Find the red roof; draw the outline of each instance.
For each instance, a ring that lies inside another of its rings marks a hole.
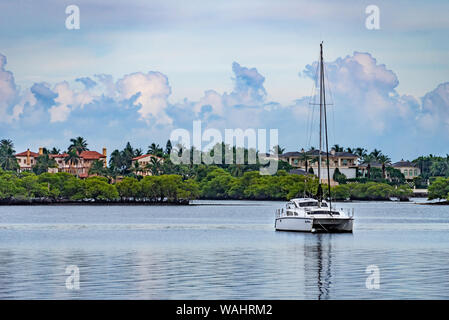
[[[68,154],[66,153],[62,153],[64,154],[50,154],[49,156],[52,158],[64,158],[68,156]]]
[[[139,156],[131,159],[133,160],[133,161],[148,157],[153,157],[158,159],[162,159],[160,157],[150,154],[146,154],[144,155]]]
[[[103,158],[107,158],[104,155],[96,151],[83,151],[82,153],[81,151],[80,157],[86,160],[97,160]]]
[[[26,157],[27,156],[27,152],[29,151],[24,151],[26,152],[22,152],[14,155],[17,157],[19,156],[20,157],[24,157],[22,156]],[[38,157],[39,155],[40,154],[31,151],[29,152],[31,157]]]

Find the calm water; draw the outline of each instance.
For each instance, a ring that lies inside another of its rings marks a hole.
[[[72,206],[0,207],[0,299],[116,299],[120,298],[147,299],[406,299],[426,298],[449,299],[449,208],[441,206],[426,206],[409,203],[363,203],[339,204],[340,207],[356,207],[356,220],[353,234],[311,234],[275,232],[273,228],[274,210],[282,203],[268,202],[208,202],[188,207],[100,206]],[[80,290],[74,292],[65,288],[66,277],[65,270],[68,265],[77,265],[80,271]],[[367,265],[377,265],[380,271],[380,290],[368,290],[365,285]]]

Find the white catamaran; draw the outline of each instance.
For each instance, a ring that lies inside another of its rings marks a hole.
[[[307,198],[300,198],[292,199],[287,203],[285,208],[276,210],[275,225],[275,229],[281,231],[325,232],[352,232],[353,228],[354,215],[354,211],[332,208],[330,186],[329,154],[328,147],[327,120],[324,71],[323,52],[323,47],[321,42],[320,47],[320,119],[318,173],[318,179],[319,181],[317,199]],[[322,139],[323,127],[324,125],[325,142],[327,162],[327,173],[329,202],[323,200],[323,196],[321,176],[322,158]]]

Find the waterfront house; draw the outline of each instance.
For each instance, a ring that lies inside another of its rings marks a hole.
[[[329,154],[322,151],[321,154],[322,159],[321,176],[323,180],[327,182],[327,157],[329,157],[329,169],[331,181],[331,184],[335,184],[332,178],[336,169],[337,169],[348,178],[356,178],[358,159],[357,155],[347,152],[336,152],[333,148]],[[319,150],[311,150],[307,151],[301,150],[301,152],[289,152],[279,155],[279,159],[287,162],[296,169],[301,169],[309,171],[311,167],[314,174],[318,176],[318,166]]]
[[[138,164],[137,170],[135,171],[136,175],[148,176],[153,174],[149,168],[154,161],[161,163],[163,162],[163,158],[150,154],[146,154],[136,157],[135,156],[132,160],[133,164],[132,167],[135,168],[135,162],[139,163]],[[154,160],[151,159],[156,159]]]
[[[373,162],[367,163],[362,163],[358,165],[359,173],[361,177],[368,177],[368,167],[371,169],[376,168],[382,170],[382,164],[378,162],[374,161]],[[389,178],[388,172],[386,172],[387,177],[385,178]]]
[[[415,164],[409,161],[402,160],[400,161],[392,164],[391,166],[401,171],[404,175],[405,179],[409,180],[413,180],[414,178],[419,176],[421,173],[420,168]]]
[[[107,149],[103,148],[102,153],[95,151],[84,151],[80,153],[78,163],[68,163],[65,159],[68,155],[67,153],[57,154],[49,154],[49,157],[54,159],[56,161],[57,167],[48,169],[49,173],[65,172],[73,174],[83,178],[89,177],[89,171],[94,161],[99,160],[104,162],[104,166],[106,167],[107,153]],[[15,155],[19,165],[19,171],[30,171],[36,163],[38,157],[43,154],[43,148],[39,148],[39,153],[32,152],[28,149],[24,152]]]
[[[19,167],[19,172],[28,171],[30,171],[35,164],[36,164],[36,160],[39,155],[39,153],[33,152],[29,150],[31,149],[27,149],[26,151],[19,153],[15,154],[15,159],[16,157]]]

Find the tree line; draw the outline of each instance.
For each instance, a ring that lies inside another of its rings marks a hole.
[[[85,179],[78,178],[71,174],[63,172],[55,173],[44,173],[37,175],[31,172],[25,172],[17,173],[0,169],[0,201],[4,203],[20,203],[29,201],[56,202],[86,201],[109,202],[140,202],[184,204],[199,196],[199,189],[195,181],[189,180],[184,180],[178,175],[148,176],[140,180],[128,176],[118,183],[110,183],[107,178],[96,176]]]
[[[258,171],[262,165],[258,161],[254,164],[225,164],[225,152],[230,150],[235,158],[236,148],[221,143],[223,162],[217,165],[193,164],[175,164],[170,161],[170,152],[174,149],[179,153],[183,153],[182,146],[173,147],[169,140],[164,148],[154,143],[149,145],[146,153],[157,156],[143,168],[133,158],[145,154],[141,148],[135,148],[128,142],[122,150],[115,150],[111,153],[108,167],[101,161],[94,162],[88,173],[95,176],[82,180],[67,173],[48,174],[48,169],[57,165],[49,154],[60,154],[60,150],[56,148],[44,149],[32,171],[19,173],[13,144],[11,140],[2,139],[0,143],[0,199],[23,199],[40,198],[72,200],[91,199],[105,201],[118,201],[181,202],[197,198],[210,199],[229,199],[284,200],[299,196],[312,196],[316,194],[318,181],[314,175],[301,176],[287,174],[293,168],[287,163],[280,160],[278,174],[271,176],[261,176]],[[410,187],[404,185],[405,179],[400,171],[387,166],[384,171],[378,168],[371,168],[369,177],[359,177],[355,179],[347,179],[335,169],[334,180],[339,181],[340,185],[332,188],[332,198],[340,200],[352,199],[383,200],[393,197],[404,199],[412,195]],[[443,170],[449,158],[430,156],[416,159],[417,165],[422,167],[424,175],[439,174],[449,176],[448,172]],[[390,163],[389,158],[376,149],[370,152],[363,148],[343,148],[336,144],[333,150],[351,152],[360,157],[362,163],[382,162],[386,165]],[[75,165],[82,151],[88,150],[88,143],[83,137],[72,138],[66,152],[66,161]],[[437,198],[445,199],[447,194],[439,181],[431,189],[442,188]],[[153,176],[143,177],[137,173],[148,169]],[[273,151],[279,154],[284,152],[283,148],[276,146]],[[246,162],[250,151],[244,148],[244,155]],[[197,150],[191,147],[190,152],[192,157]],[[385,172],[389,174],[390,180],[385,179]]]

